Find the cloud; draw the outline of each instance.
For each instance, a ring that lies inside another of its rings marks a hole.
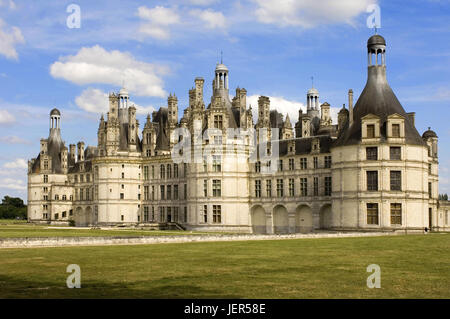
[[[10,124],[15,122],[15,117],[10,113],[6,110],[0,109],[0,124]]]
[[[252,0],[257,6],[255,14],[259,22],[267,24],[274,24],[281,27],[294,26],[305,28],[311,28],[323,24],[347,23],[351,24],[353,19],[362,13],[366,11],[367,6],[375,2],[374,0],[344,0],[340,1],[332,0],[324,0],[320,1],[314,0]]]
[[[144,21],[139,28],[139,32],[143,33],[143,34],[157,39],[166,40],[170,38],[170,31],[169,26],[180,23],[180,17],[175,8],[168,8],[160,6],[156,6],[155,8],[149,8],[142,6],[138,8],[137,15]]]
[[[109,103],[108,94],[98,89],[92,88],[88,88],[83,91],[75,100],[76,105],[82,109],[88,112],[93,113],[107,113],[109,109]],[[130,106],[134,105],[138,114],[145,114],[152,113],[155,109],[151,106],[141,106],[137,104],[130,100]]]
[[[194,9],[189,12],[191,16],[198,18],[204,22],[206,23],[206,27],[210,29],[221,29],[226,28],[227,23],[226,22],[225,16],[221,12],[217,12],[210,9],[202,10],[198,9]]]
[[[136,60],[130,53],[116,50],[108,51],[98,45],[91,47],[84,47],[80,49],[76,55],[60,57],[58,61],[53,63],[50,67],[50,74],[55,78],[60,78],[79,85],[92,84],[94,83],[120,86],[125,82],[128,90],[133,93],[140,96],[146,96],[163,97],[167,95],[163,88],[163,81],[160,77],[168,73],[168,69],[165,67]]]
[[[27,161],[24,159],[19,158],[12,162],[8,162],[3,165],[4,168],[13,169],[27,169],[28,167]]]
[[[31,144],[29,141],[24,139],[17,136],[2,136],[4,137],[0,137],[0,141],[1,143],[12,144]]]
[[[0,0],[0,7],[7,7],[11,10],[12,10],[16,9],[16,5],[13,0]]]
[[[14,26],[10,27],[0,18],[0,54],[4,55],[7,59],[18,60],[18,55],[16,49],[16,45],[24,43],[25,41],[20,28]]]
[[[194,5],[202,6],[206,6],[211,5],[219,1],[217,0],[187,0],[188,3]]]
[[[21,191],[23,191],[27,189],[27,187],[26,183],[22,180],[10,178],[2,178],[4,179],[0,179],[0,187],[3,188]]]

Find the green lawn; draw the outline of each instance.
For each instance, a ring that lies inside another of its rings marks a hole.
[[[183,298],[450,298],[450,234],[416,235],[357,238],[305,239],[266,241],[227,242],[85,247],[15,249],[0,249],[0,298]],[[81,268],[81,289],[67,289],[65,283],[68,275],[65,271],[68,264],[78,264]],[[366,267],[370,264],[378,264],[381,268],[381,289],[369,289],[366,285],[367,276]]]

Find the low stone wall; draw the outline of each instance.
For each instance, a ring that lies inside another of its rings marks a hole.
[[[167,243],[202,242],[227,241],[267,240],[299,239],[302,238],[329,238],[352,237],[364,237],[383,236],[402,235],[399,233],[367,232],[369,233],[324,233],[302,234],[266,235],[239,234],[229,235],[222,235],[218,234],[210,235],[188,235],[166,236],[150,236],[128,237],[60,237],[38,238],[4,238],[0,239],[0,248],[22,248],[45,247],[83,246],[120,245],[156,244]]]

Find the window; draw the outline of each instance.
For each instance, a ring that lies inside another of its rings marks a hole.
[[[300,161],[300,165],[302,170],[306,170],[307,168],[307,158],[301,158]]]
[[[80,200],[84,200],[84,189],[80,189]]]
[[[99,167],[97,166],[95,166],[94,177],[96,179],[100,178],[99,177]]]
[[[261,162],[259,161],[258,160],[255,164],[255,172],[259,173],[261,170]]]
[[[284,180],[282,179],[277,179],[277,197],[283,197],[284,195]]]
[[[295,197],[295,181],[292,177],[290,180],[289,178],[289,196],[293,197],[294,195]]]
[[[223,120],[222,115],[214,115],[214,128],[221,129],[222,129],[223,125]]]
[[[165,167],[164,165],[160,165],[160,177],[161,179],[165,178]]]
[[[174,164],[174,178],[178,178],[178,174],[179,176],[178,171],[178,164]]]
[[[66,216],[66,211],[63,211],[62,214],[62,218],[65,218]]]
[[[213,197],[220,197],[221,195],[221,181],[219,180],[213,180]]]
[[[222,135],[218,135],[214,136],[214,144],[217,145],[222,145]]]
[[[152,178],[155,178],[155,168],[152,164]]]
[[[221,223],[221,205],[213,205],[213,223]]]
[[[390,147],[390,159],[393,160],[401,160],[401,147]]]
[[[152,185],[152,189],[151,198],[153,200],[155,200],[155,186]]]
[[[124,193],[120,193],[120,199],[122,199],[123,201],[124,197]]]
[[[164,185],[160,185],[160,188],[161,200],[164,200],[165,187]]]
[[[430,181],[428,184],[428,190],[429,198],[432,198],[432,184]]]
[[[295,163],[293,158],[292,158],[290,159],[289,160],[289,170],[294,170],[295,168],[295,164],[293,163]]]
[[[121,221],[124,221],[124,215],[121,215]]]
[[[148,180],[149,178],[149,173],[148,166],[144,166],[144,180]]]
[[[44,201],[48,201],[48,195],[43,195],[43,199]]]
[[[90,180],[90,174],[87,174],[86,177],[86,182],[88,182],[89,184]]]
[[[98,199],[98,185],[95,185],[94,190],[94,199]]]
[[[332,177],[329,176],[324,178],[324,195],[327,196],[331,196],[332,190]]]
[[[428,174],[431,175],[432,173],[432,164],[428,164]]]
[[[332,162],[331,156],[325,156],[324,161],[324,167],[327,168],[331,168],[331,164]]]
[[[56,220],[59,219],[59,215],[57,212],[54,216],[54,217]]]
[[[378,171],[368,171],[366,172],[367,176],[367,190],[370,191],[378,191]]]
[[[48,160],[45,160],[44,163],[44,169],[47,170],[48,168]]]
[[[148,206],[144,206],[144,222],[147,222],[149,219],[149,208]]]
[[[272,196],[272,192],[271,191],[272,187],[271,187],[272,185],[271,180],[266,180],[266,191],[267,197],[271,197]]]
[[[367,147],[366,150],[366,159],[369,160],[378,160],[378,148],[376,147]]]
[[[203,182],[203,187],[204,197],[207,197],[208,196],[207,185],[208,184],[206,178]]]
[[[204,205],[203,208],[203,222],[206,223],[208,222],[208,214],[207,205]]]
[[[167,220],[168,222],[172,222],[173,220],[172,221],[171,207],[167,207],[166,210],[167,208]]]
[[[401,171],[390,171],[390,185],[391,191],[401,191]]]
[[[283,160],[278,160],[278,171],[283,171]]]
[[[184,199],[187,199],[187,184],[184,184]]]
[[[43,187],[43,192],[46,193],[48,192],[48,187]]]
[[[255,197],[259,198],[260,196],[261,198],[261,180],[255,180]]]
[[[165,218],[164,213],[164,207],[159,207],[159,214],[160,212],[159,220],[160,222],[164,222]]]
[[[62,195],[62,200],[65,201],[67,200],[67,196],[66,195]]]
[[[203,171],[206,172],[207,172],[208,165],[207,160],[207,156],[204,156],[203,159]]]
[[[48,175],[44,175],[43,178],[44,183],[48,183]]]
[[[125,177],[124,172],[121,173],[121,178],[124,179]]]
[[[367,125],[367,138],[375,138],[375,126],[374,124],[371,124]]]
[[[149,186],[144,186],[144,200],[149,200]]]
[[[213,155],[213,171],[216,172],[221,172],[221,156],[219,155]]]
[[[313,159],[313,164],[315,169],[318,168],[318,159],[319,158],[315,157]]]
[[[319,196],[319,179],[318,177],[314,177],[313,184],[313,188],[314,196]]]
[[[174,199],[177,200],[178,200],[178,196],[179,198],[178,193],[178,185],[174,185]]]
[[[378,203],[367,203],[367,224],[374,225],[378,225],[379,221],[378,220]]]
[[[167,166],[167,178],[169,178],[169,179],[172,177],[171,174],[172,176],[171,171],[171,166],[169,163]]]
[[[59,195],[55,195],[55,200],[59,200]]]
[[[167,185],[166,198],[168,200],[172,199],[171,196],[172,194],[171,189],[172,191],[171,185]]]
[[[401,204],[399,203],[392,203],[390,204],[391,208],[391,225],[401,225],[402,223],[402,215]]]
[[[73,210],[70,210],[69,212],[69,216],[73,216]]]
[[[400,124],[392,124],[392,137],[400,137]]]
[[[301,178],[300,181],[300,190],[301,196],[307,196],[307,178]]]

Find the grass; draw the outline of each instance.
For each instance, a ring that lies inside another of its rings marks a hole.
[[[293,240],[232,242],[213,242],[124,246],[78,247],[17,249],[0,249],[0,298],[450,298],[450,234],[418,235],[351,238],[297,239]],[[81,268],[81,289],[66,289],[66,267],[70,264],[78,264]],[[367,274],[366,267],[370,264],[378,264],[381,268],[381,289],[369,289],[366,285]]]
[[[56,226],[29,224],[25,222],[18,221],[18,223],[14,223],[13,220],[0,220],[0,238],[11,238],[54,237],[84,237],[115,236],[124,237],[149,236],[187,235],[210,234],[212,233],[183,231],[175,230],[167,231],[133,229],[128,228],[120,229],[92,229],[88,228],[84,229],[74,228],[67,228]]]

